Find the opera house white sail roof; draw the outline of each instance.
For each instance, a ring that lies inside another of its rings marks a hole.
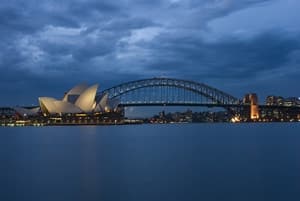
[[[81,84],[76,86],[66,93],[62,100],[58,100],[54,98],[48,97],[39,97],[39,102],[41,110],[43,114],[67,114],[82,113],[101,112],[106,110],[110,106],[107,93],[103,95],[97,103],[96,101],[96,97],[98,86],[98,84],[89,87],[85,84]]]

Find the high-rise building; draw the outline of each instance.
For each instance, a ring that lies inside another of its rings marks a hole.
[[[280,96],[267,96],[266,101],[266,105],[273,106],[278,106],[283,105],[284,101],[284,98]]]
[[[255,120],[259,118],[260,117],[259,112],[258,98],[256,94],[254,93],[249,93],[251,94],[246,94],[243,100],[244,104],[249,104],[250,106],[250,119]]]
[[[268,96],[266,99],[266,105],[273,106],[298,106],[300,105],[300,101],[299,98],[295,97],[284,98],[280,96]]]

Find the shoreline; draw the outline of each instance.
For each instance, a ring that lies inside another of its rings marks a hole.
[[[140,121],[135,121],[137,122],[110,122],[90,123],[2,123],[1,122],[0,127],[54,127],[61,126],[65,127],[70,126],[113,126],[134,125],[138,125],[147,124],[151,125],[164,124],[222,124],[220,123],[229,124],[258,124],[279,123],[300,123],[300,121],[267,121],[269,122],[263,121],[255,121],[235,122],[158,122],[152,123]]]

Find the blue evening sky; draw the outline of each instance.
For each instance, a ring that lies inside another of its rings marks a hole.
[[[247,92],[258,92],[261,103],[266,95],[299,96],[300,56],[300,0],[294,0],[120,0],[116,1],[105,0],[2,0],[0,6],[0,81],[1,105],[22,105],[37,104],[37,97],[46,96],[61,97],[65,91],[78,83],[85,82],[90,84],[99,83],[102,90],[125,81],[162,76],[178,78],[203,82],[240,98]]]

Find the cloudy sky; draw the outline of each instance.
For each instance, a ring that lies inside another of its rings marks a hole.
[[[300,96],[299,86],[300,66],[300,0],[294,0],[120,0],[116,1],[108,0],[2,0],[0,6],[0,81],[1,105],[20,105],[37,104],[37,96],[51,96],[59,98],[66,90],[80,82],[99,83],[102,89],[130,80],[162,76],[180,78],[206,83],[240,98],[247,92],[257,92],[262,101],[266,95],[273,94],[288,96]]]

